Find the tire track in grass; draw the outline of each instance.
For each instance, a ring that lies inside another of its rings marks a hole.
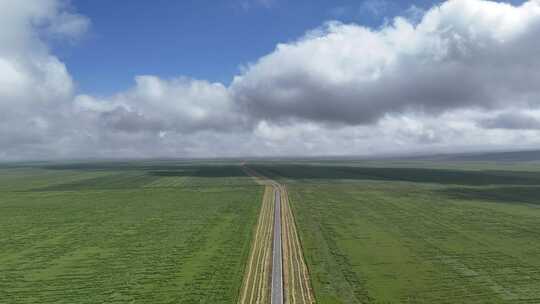
[[[268,293],[268,289],[265,285],[266,280],[264,279],[268,277],[268,271],[271,266],[270,261],[269,254],[270,256],[270,250],[264,250],[263,262],[262,269],[262,274],[259,283],[257,303],[265,303]],[[271,233],[273,229],[272,223],[266,223],[265,228],[266,226],[265,235],[265,239],[271,238]],[[270,208],[269,211],[270,214],[266,217],[267,220],[271,219],[271,214],[273,214],[273,208]],[[269,196],[266,203],[271,205],[271,200]]]
[[[255,234],[252,243],[252,247],[243,282],[242,288],[240,292],[239,303],[258,303],[262,304],[267,302],[269,292],[270,280],[268,273],[270,265],[270,253],[272,249],[271,233],[273,230],[272,218],[273,220],[273,203],[272,196],[273,190],[271,186],[265,184],[265,191],[263,196],[263,200]],[[261,181],[256,179],[257,183],[264,185]]]
[[[283,214],[289,249],[283,258],[287,260],[288,273],[291,274],[286,281],[286,286],[289,286],[287,294],[288,299],[287,303],[298,303],[302,304],[315,302],[310,284],[309,273],[303,256],[301,244],[297,232],[293,214],[289,203],[287,191],[285,186],[280,185],[282,194]]]
[[[286,289],[286,303],[296,303],[296,299],[294,290],[295,282],[295,275],[290,273],[291,267],[291,259],[285,259],[284,268],[285,277],[284,278]],[[284,241],[285,245],[284,254],[285,257],[290,256],[291,248],[292,248],[292,244],[289,231],[290,231],[289,224],[288,225],[286,206],[282,214],[282,220],[284,227]],[[286,283],[290,281],[290,284]]]
[[[272,242],[274,215],[274,191],[279,191],[280,197],[282,236],[283,281],[284,303],[299,304],[310,304],[315,302],[307,268],[303,255],[301,243],[297,231],[293,213],[289,201],[286,187],[243,165],[243,171],[250,176],[260,185],[265,185],[265,192],[255,235],[241,293],[239,304],[251,303],[264,304],[270,303],[271,272]]]
[[[260,275],[258,275],[260,268],[260,264],[261,254],[264,248],[259,242],[262,239],[264,239],[264,222],[266,217],[265,212],[261,214],[262,220],[258,230],[257,237],[256,241],[254,243],[255,247],[254,256],[252,267],[256,268],[255,269],[254,273],[254,279],[248,281],[245,283],[250,283],[250,281],[254,281],[253,282],[250,289],[250,294],[249,303],[253,303],[255,298],[254,298],[257,288],[260,284]],[[266,198],[263,200],[263,204],[265,204]]]
[[[249,260],[246,270],[245,277],[243,281],[243,284],[241,292],[240,303],[245,303],[248,295],[249,286],[247,282],[251,281],[252,275],[252,266],[254,262],[254,258],[256,254],[257,249],[255,247],[257,243],[256,240],[257,240],[262,226],[261,224],[263,217],[263,213],[264,211],[263,206],[261,210],[261,214],[258,219],[256,232],[255,233],[254,239],[252,242],[253,246],[250,253]],[[265,193],[263,197],[266,197],[266,189]],[[263,201],[264,203],[264,198]]]

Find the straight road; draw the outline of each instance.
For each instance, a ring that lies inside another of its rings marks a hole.
[[[304,259],[301,245],[290,205],[286,186],[265,176],[242,164],[243,171],[260,185],[265,187],[265,193],[254,239],[253,238],[250,258],[246,270],[243,285],[238,304],[283,304],[284,302],[294,304],[313,304],[315,301],[310,284],[309,273]]]
[[[271,304],[283,304],[283,283],[282,248],[281,215],[281,193],[279,187],[274,187],[275,200],[274,217],[274,226],[273,249],[272,279],[271,296]]]

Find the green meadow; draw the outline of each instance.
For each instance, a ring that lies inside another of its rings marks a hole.
[[[318,304],[319,303],[540,303],[540,173],[537,166],[482,164],[436,164],[422,163],[402,164],[387,168],[385,163],[348,166],[344,164],[318,163],[319,164],[258,165],[259,169],[287,184]]]
[[[138,162],[134,163],[109,163],[7,166],[0,169],[0,303],[236,303],[249,249],[252,231],[260,206],[262,191],[238,167],[215,164],[211,166],[183,163]]]
[[[236,303],[262,196],[262,189],[243,173],[238,163],[227,161],[203,162],[175,161],[136,161],[132,162],[54,163],[11,164],[0,167],[0,303]],[[540,167],[538,163],[443,162],[407,162],[311,161],[251,162],[251,167],[287,185],[317,303],[540,303]]]

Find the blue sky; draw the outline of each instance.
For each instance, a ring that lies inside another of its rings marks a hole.
[[[92,23],[89,33],[74,45],[63,43],[56,46],[55,52],[67,65],[78,86],[79,92],[106,95],[131,87],[135,75],[151,74],[166,78],[184,76],[221,82],[228,84],[242,65],[254,61],[273,50],[277,43],[295,40],[309,30],[317,27],[329,20],[352,22],[373,27],[380,26],[385,20],[403,12],[413,5],[420,8],[430,8],[434,2],[428,0],[406,1],[360,1],[356,0],[320,1],[307,0],[289,1],[276,0],[270,1],[221,0],[217,1],[202,0],[180,1],[157,0],[153,1],[139,1],[75,0],[71,2],[79,14],[89,17]]]

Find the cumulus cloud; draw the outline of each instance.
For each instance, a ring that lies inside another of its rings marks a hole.
[[[181,133],[194,132],[203,130],[230,131],[243,128],[247,122],[244,117],[234,110],[234,104],[229,92],[223,84],[184,78],[164,80],[154,76],[138,76],[134,87],[126,92],[120,93],[105,100],[97,100],[90,96],[78,96],[75,102],[79,114],[85,114],[94,116],[97,124],[102,124],[107,130],[131,132],[163,132],[172,131]]]
[[[540,79],[540,15],[540,2],[530,1],[518,7],[507,4],[476,0],[453,0],[428,10],[417,25],[404,18],[398,17],[388,26],[375,30],[357,25],[331,22],[293,43],[278,45],[275,51],[248,67],[245,73],[235,78],[232,87],[236,99],[253,115],[264,119],[279,120],[299,119],[352,125],[374,123],[387,113],[422,112],[437,114],[456,108],[492,108],[525,105],[538,105],[540,96],[538,86]]]
[[[92,23],[64,0],[0,1],[0,117],[0,159],[107,157],[185,157],[295,155],[365,155],[385,153],[430,151],[479,150],[489,147],[531,148],[540,144],[540,20],[540,0],[530,0],[519,6],[483,0],[451,0],[425,11],[416,10],[377,29],[351,24],[329,22],[291,43],[279,44],[274,51],[249,65],[228,85],[183,77],[164,79],[151,75],[136,76],[133,88],[107,96],[78,95],[66,66],[49,50],[49,39],[78,39]]]
[[[522,130],[540,130],[540,115],[531,113],[523,112],[505,112],[497,115],[493,117],[483,119],[479,121],[480,126],[484,128],[491,129],[499,129]]]
[[[70,109],[74,88],[73,82],[64,64],[50,52],[46,41],[42,35],[55,34],[57,38],[71,38],[82,33],[88,20],[81,16],[69,13],[67,3],[51,0],[29,0],[27,1],[0,1],[0,19],[2,23],[0,30],[0,146],[3,154],[21,155],[25,151],[31,154],[36,152],[38,146],[50,144],[48,139],[59,133],[63,127],[60,123]]]

